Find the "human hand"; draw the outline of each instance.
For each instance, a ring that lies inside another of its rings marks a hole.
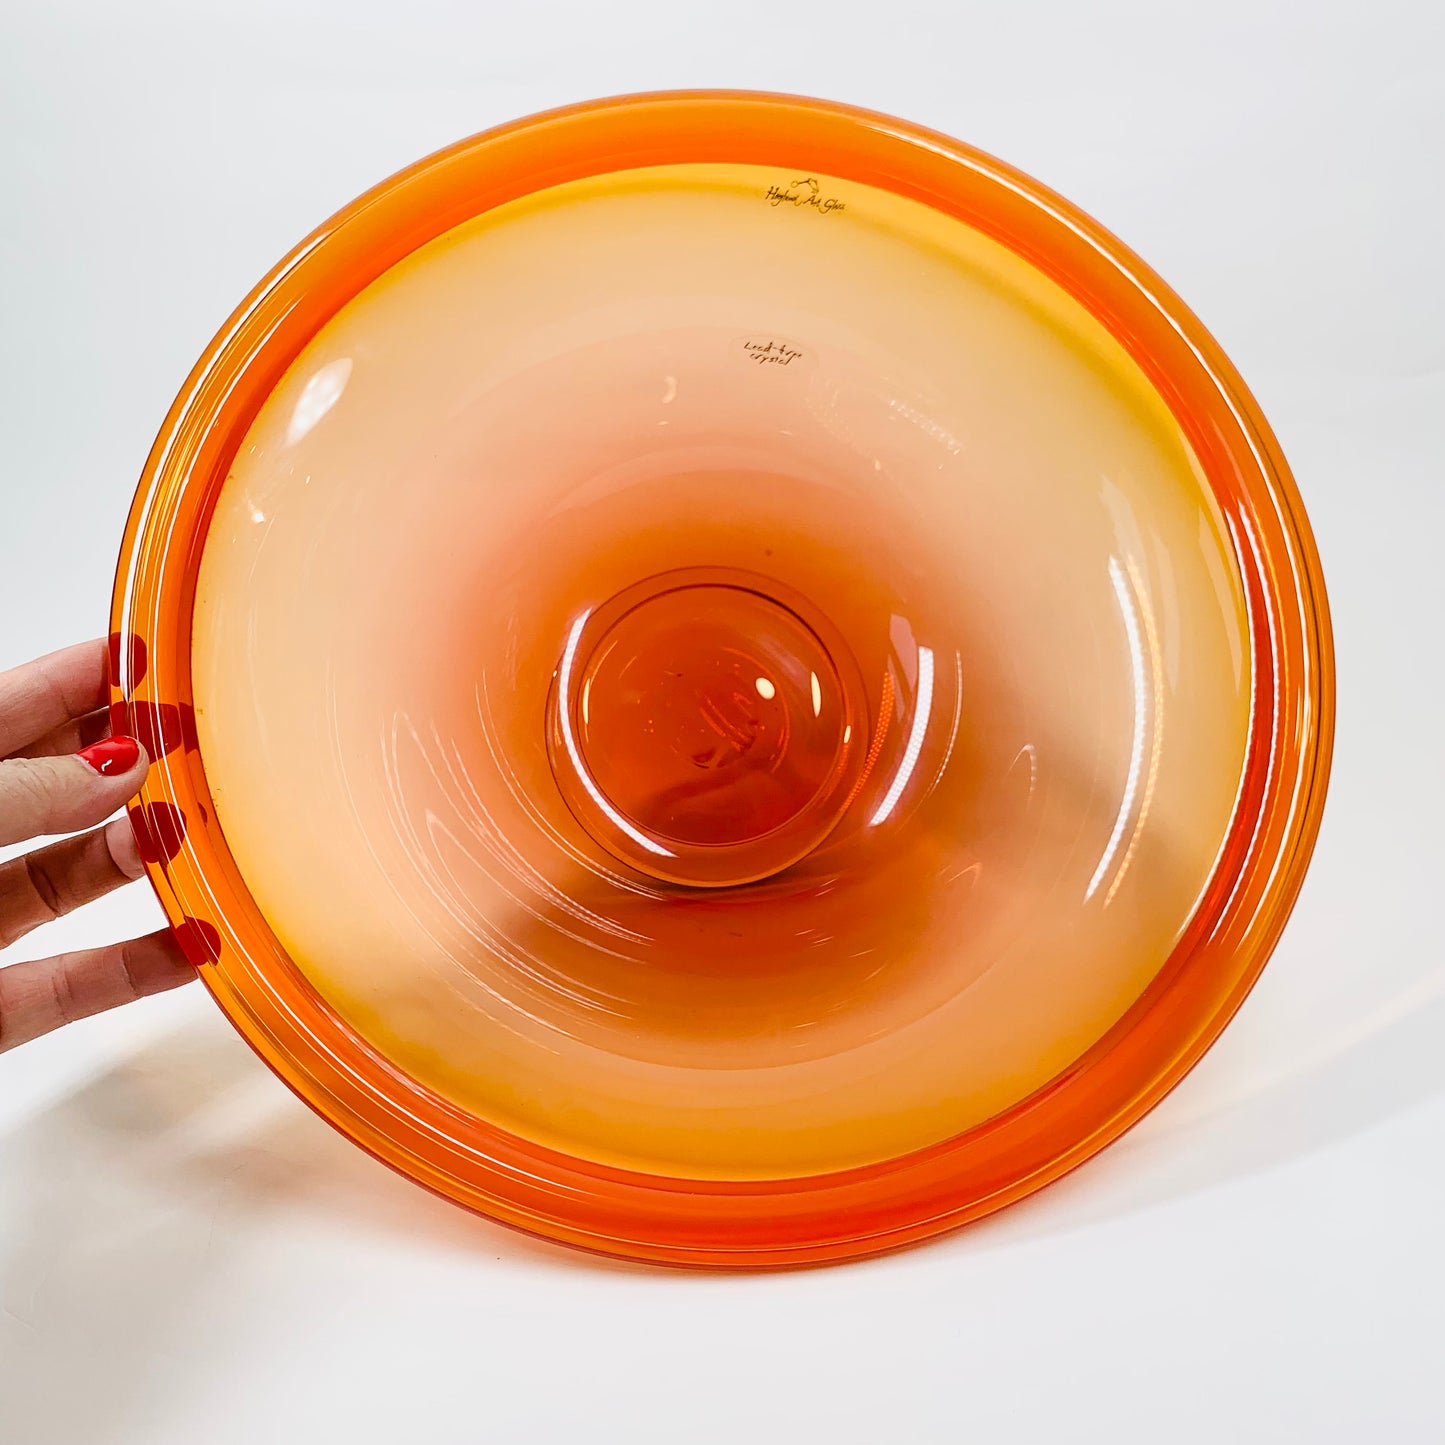
[[[91,829],[0,863],[0,952],[33,929],[140,877],[144,870],[127,817],[95,827],[140,790],[150,761],[135,739],[109,736],[103,640],[63,649],[0,676],[0,847],[44,835]],[[0,968],[0,1053],[62,1025],[197,977],[168,928],[138,939]]]

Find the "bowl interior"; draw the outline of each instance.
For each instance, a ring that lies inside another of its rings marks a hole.
[[[1237,540],[1176,414],[1110,328],[1023,257],[956,216],[859,180],[738,162],[627,167],[543,187],[449,228],[384,271],[314,332],[236,442],[202,537],[188,655],[204,789],[241,881],[301,986],[400,1077],[488,1127],[579,1160],[674,1180],[755,1181],[827,1175],[933,1147],[1003,1113],[1065,1074],[1139,1002],[1194,919],[1235,821],[1249,754],[1256,662]]]

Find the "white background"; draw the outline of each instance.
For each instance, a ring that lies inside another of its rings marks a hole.
[[[0,667],[103,630],[120,529],[149,443],[193,359],[252,282],[319,220],[388,172],[455,138],[537,108],[622,90],[719,84],[818,93],[906,115],[1010,159],[1092,211],[1167,276],[1231,352],[1282,437],[1318,534],[1337,622],[1340,696],[1335,778],[1316,862],[1285,940],[1243,1013],[1198,1071],[1134,1133],[1079,1174],[991,1222],[890,1260],[803,1274],[718,1279],[605,1264],[525,1240],[428,1197],[335,1136],[272,1080],[194,986],[0,1057],[0,1439],[11,1445],[251,1445],[255,1442],[852,1441],[1424,1442],[1445,1439],[1445,968],[1437,923],[1445,795],[1441,556],[1445,449],[1445,24],[1440,0],[972,3],[962,0],[513,3],[12,3],[0,32]],[[24,943],[35,954],[154,927],[159,909],[136,887]]]

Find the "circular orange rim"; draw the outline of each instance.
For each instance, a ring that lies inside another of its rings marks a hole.
[[[1333,656],[1327,603],[1316,550],[1289,470],[1255,402],[1211,336],[1158,277],[1115,238],[1047,188],[967,146],[885,116],[812,100],[760,94],[697,91],[628,97],[567,108],[498,128],[444,150],[385,181],[326,222],[272,271],[234,313],[191,372],[150,453],[124,533],[112,605],[111,698],[117,725],[142,736],[156,760],[132,817],[163,909],[222,1009],[265,1061],[316,1111],[371,1154],[439,1194],[512,1226],[587,1249],[659,1262],[709,1267],[796,1266],[884,1252],[981,1217],[1053,1181],[1120,1136],[1183,1077],[1223,1029],[1255,982],[1292,908],[1318,832],[1329,768],[1334,716]],[[414,249],[481,212],[541,188],[618,169],[699,162],[755,163],[855,180],[916,199],[987,233],[1052,278],[1096,316],[1131,354],[1177,417],[1224,512],[1245,584],[1253,645],[1254,684],[1250,752],[1231,830],[1194,918],[1164,968],[1122,1020],[1068,1070],[1007,1112],[940,1144],[864,1168],[804,1178],[735,1183],[663,1178],[586,1162],[537,1146],[476,1119],[402,1075],[321,1002],[286,956],[247,891],[214,816],[191,720],[190,637],[194,587],[210,513],[234,453],[264,399],[315,332],[362,288]]]

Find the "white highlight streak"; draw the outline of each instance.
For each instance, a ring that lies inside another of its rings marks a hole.
[[[568,637],[561,664],[558,683],[559,701],[558,713],[564,745],[578,777],[591,798],[608,819],[631,839],[648,850],[661,856],[671,857],[676,855],[636,829],[607,801],[595,784],[580,755],[574,735],[568,703],[572,670],[581,633],[590,614],[585,612],[575,622]]]
[[[934,656],[931,648],[919,646],[918,651],[918,677],[914,713],[903,758],[887,793],[870,821],[870,826],[880,825],[893,811],[909,781],[917,763],[931,712],[934,682]]]
[[[352,369],[352,360],[347,356],[326,364],[308,379],[293,411],[286,433],[286,445],[294,445],[308,435],[338,402],[348,382]]]
[[[1127,782],[1113,830],[1085,894],[1085,903],[1091,899],[1104,879],[1123,838],[1124,831],[1133,808],[1143,764],[1146,723],[1146,689],[1145,662],[1138,618],[1123,571],[1116,558],[1110,557],[1109,571],[1125,626],[1131,657],[1132,682],[1134,691],[1134,718],[1132,748]]]

